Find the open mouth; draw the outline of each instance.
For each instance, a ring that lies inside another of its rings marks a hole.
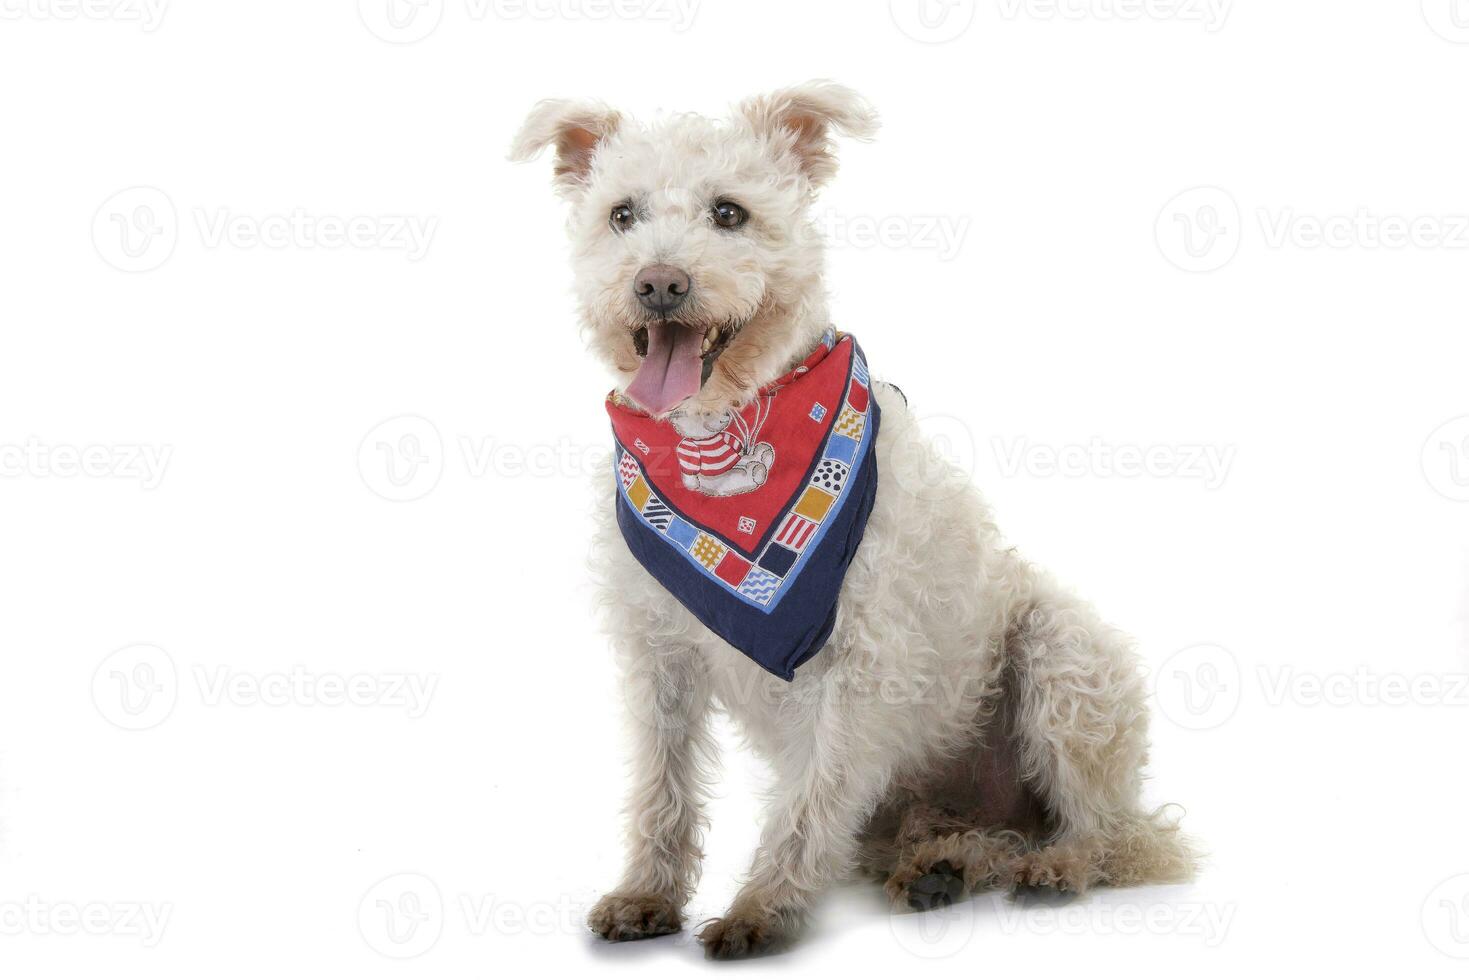
[[[671,410],[684,400],[696,394],[711,374],[715,361],[727,348],[741,326],[735,323],[717,324],[702,328],[674,320],[658,320],[639,327],[632,334],[633,347],[642,361],[626,393],[652,414],[659,415]]]

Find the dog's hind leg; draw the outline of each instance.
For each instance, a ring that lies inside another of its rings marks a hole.
[[[1147,707],[1144,681],[1131,648],[1122,634],[1102,623],[1093,610],[1038,578],[1032,593],[1011,624],[1005,651],[1015,682],[1017,712],[1014,725],[1024,776],[1040,799],[1054,828],[1043,848],[1025,857],[1016,868],[1016,884],[1048,885],[1080,892],[1094,884],[1126,885],[1181,881],[1192,877],[1195,861],[1188,843],[1171,819],[1141,807],[1141,787],[1147,756]]]
[[[1072,834],[1044,847],[1021,855],[1013,867],[1012,884],[1016,886],[1047,887],[1081,894],[1093,885],[1124,886],[1184,881],[1192,876],[1195,860],[1185,840],[1173,821],[1158,814],[1140,814],[1109,825],[1090,834]]]
[[[973,826],[969,818],[926,804],[917,804],[906,813],[897,837],[897,856],[884,887],[895,907],[922,910],[946,906],[980,891],[1010,884],[1017,863],[1027,846],[1026,837],[1017,831],[998,827],[983,829]]]
[[[886,804],[871,828],[875,838],[866,851],[886,864],[880,870],[888,876],[884,888],[896,908],[925,909],[950,904],[979,891],[1010,884],[1021,856],[1047,835],[1047,822],[1039,800],[1023,778],[1019,741],[1014,731],[1017,709],[1014,679],[1001,672],[991,706],[976,719],[978,731],[972,743],[956,754],[943,756]]]

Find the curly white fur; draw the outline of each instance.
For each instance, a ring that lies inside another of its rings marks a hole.
[[[624,671],[636,776],[629,804],[629,855],[624,881],[593,911],[592,927],[613,939],[672,931],[698,877],[703,801],[713,762],[708,713],[724,709],[777,773],[759,850],[731,911],[700,934],[711,956],[743,956],[788,940],[823,887],[852,870],[878,809],[929,772],[962,765],[1000,738],[995,711],[1008,690],[1007,725],[1028,786],[1045,810],[1046,830],[1014,871],[1016,880],[1080,886],[1186,878],[1193,860],[1172,824],[1140,806],[1148,715],[1138,667],[1125,639],[1004,545],[979,494],[925,442],[902,396],[877,384],[883,422],[876,446],[881,486],[863,541],[846,577],[830,642],[790,683],[773,678],[707,630],[639,565],[624,545],[613,516],[610,471],[596,552],[606,622]],[[626,384],[638,362],[629,336],[641,318],[629,287],[638,268],[653,262],[673,263],[691,273],[695,321],[743,325],[690,409],[715,411],[741,404],[808,352],[828,323],[820,244],[806,214],[816,189],[833,174],[832,134],[870,135],[876,118],[853,93],[828,83],[815,83],[746,102],[726,124],[686,115],[641,127],[594,103],[542,103],[512,151],[521,158],[555,144],[559,187],[570,201],[578,297],[591,345]],[[737,200],[752,216],[740,235],[714,228],[707,211],[720,198]],[[618,236],[607,224],[609,210],[631,200],[641,213],[633,233]],[[1002,839],[976,828],[945,843],[986,841]]]

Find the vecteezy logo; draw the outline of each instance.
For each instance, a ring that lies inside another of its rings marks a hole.
[[[1241,241],[1241,216],[1237,203],[1228,192],[1216,187],[1197,187],[1178,194],[1163,207],[1156,220],[1155,235],[1160,252],[1178,268],[1191,272],[1209,272],[1221,268],[1234,258]]]
[[[1462,502],[1469,501],[1469,416],[1463,416],[1444,423],[1429,436],[1422,449],[1421,462],[1424,475],[1433,489],[1448,499]]]
[[[898,945],[913,956],[924,959],[941,959],[953,956],[969,946],[975,936],[978,918],[975,901],[963,901],[915,915],[905,912],[892,914],[889,919],[890,930]]]
[[[1242,687],[1242,678],[1239,663],[1230,651],[1215,644],[1200,644],[1179,650],[1167,659],[1156,674],[1154,696],[1162,713],[1180,727],[1192,730],[1204,730],[1217,727],[1229,720],[1238,708]]]
[[[396,959],[407,959],[422,955],[436,944],[442,933],[444,925],[444,908],[441,894],[436,884],[424,874],[400,873],[385,878],[373,885],[362,897],[357,914],[359,931],[367,945],[383,956]]]
[[[176,703],[178,695],[178,676],[173,661],[167,652],[153,645],[138,644],[115,651],[103,660],[94,673],[92,681],[92,696],[94,704],[103,717],[119,727],[130,730],[142,730],[156,726],[168,718]]]
[[[1444,39],[1456,43],[1469,43],[1469,0],[1421,0],[1422,11],[1424,18],[1432,30]]]
[[[140,272],[152,270],[163,264],[172,254],[178,238],[177,214],[169,197],[156,187],[136,186],[118,192],[106,200],[95,213],[92,225],[92,238],[99,255],[113,267],[126,272]]]
[[[1430,892],[1421,909],[1422,926],[1425,936],[1434,948],[1448,956],[1459,959],[1469,959],[1469,874],[1458,874],[1442,882]]]
[[[892,470],[903,491],[925,501],[947,500],[969,491],[977,463],[978,453],[973,431],[963,419],[946,415],[930,415],[918,420],[927,436],[925,440],[905,440]]]
[[[384,421],[370,431],[359,446],[358,465],[362,479],[370,490],[387,500],[401,502],[419,499],[433,490],[441,477],[444,465],[444,445],[437,429],[429,420],[416,416],[406,415]]]
[[[965,32],[972,22],[975,14],[975,0],[889,0],[890,14],[897,27],[909,37],[923,43],[941,43],[953,40]]]
[[[443,0],[358,0],[359,17],[370,32],[383,41],[398,44],[407,44],[422,40],[436,29],[443,15]]]

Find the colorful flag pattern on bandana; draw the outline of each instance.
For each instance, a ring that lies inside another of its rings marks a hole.
[[[875,497],[878,471],[873,451],[880,414],[870,391],[866,363],[853,337],[829,330],[814,353],[793,371],[762,390],[753,403],[736,412],[698,413],[675,412],[665,420],[653,419],[614,393],[606,402],[615,438],[618,522],[628,546],[640,563],[710,629],[768,670],[790,681],[799,665],[819,651],[831,633],[841,581],[861,539]]]

